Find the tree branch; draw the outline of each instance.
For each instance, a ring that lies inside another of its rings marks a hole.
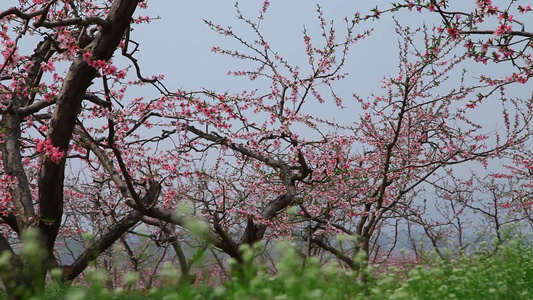
[[[96,75],[96,69],[87,63],[81,54],[79,55],[72,64],[64,80],[62,88],[57,97],[55,108],[49,127],[48,136],[53,146],[58,147],[60,151],[67,151],[72,136],[74,125],[81,108],[81,103],[88,89]],[[60,226],[63,213],[63,205],[64,173],[66,154],[58,164],[50,159],[44,159],[39,174],[39,211],[43,219],[55,220],[51,225],[41,224],[40,228],[43,233],[47,250],[51,252]],[[110,25],[102,29],[87,47],[93,59],[108,61],[114,53],[131,21],[132,16],[137,6],[138,1],[116,0],[111,5],[107,20]]]
[[[90,246],[83,251],[73,264],[66,268],[65,279],[71,281],[84,271],[90,262],[97,258],[101,253],[105,251],[129,230],[139,222],[144,215],[138,211],[132,211],[125,217],[120,220],[106,233]],[[142,199],[142,200],[146,205],[150,205],[156,201],[159,195],[160,185],[154,181],[149,181],[149,187]]]

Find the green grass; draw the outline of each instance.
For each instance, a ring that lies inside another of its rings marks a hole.
[[[515,241],[498,247],[498,252],[482,251],[454,261],[444,261],[432,258],[431,267],[415,266],[409,271],[392,268],[368,282],[366,287],[357,281],[357,274],[341,268],[334,262],[320,267],[317,260],[308,260],[305,269],[301,267],[302,262],[296,251],[287,243],[281,244],[279,250],[283,257],[277,266],[277,272],[275,276],[268,274],[264,265],[258,265],[253,262],[253,249],[245,249],[245,265],[241,267],[230,261],[234,276],[230,282],[216,287],[201,284],[178,289],[176,286],[170,285],[149,290],[146,296],[121,290],[109,291],[101,286],[102,274],[97,273],[90,275],[92,285],[67,287],[52,283],[47,286],[44,299],[163,299],[167,300],[178,299],[315,299],[481,299],[533,299],[533,254],[531,245]],[[5,293],[0,298],[5,299]]]

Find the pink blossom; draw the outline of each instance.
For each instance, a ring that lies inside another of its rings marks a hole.
[[[89,63],[90,63],[92,57],[92,53],[89,51],[87,51],[83,53],[83,57],[86,62]]]
[[[502,25],[498,26],[494,32],[495,37],[496,36],[499,36],[505,33],[512,31],[512,26],[510,25],[500,24]]]
[[[51,72],[55,70],[55,67],[53,61],[50,61],[46,62],[42,62],[41,64],[41,68],[43,71],[44,72]]]
[[[64,155],[64,153],[57,147],[53,146],[51,141],[48,137],[46,140],[35,139],[36,143],[37,141],[36,147],[36,151],[47,157],[54,162],[59,164]]]
[[[454,40],[458,38],[459,38],[460,34],[459,35],[459,30],[456,28],[446,28],[446,30],[452,39]]]

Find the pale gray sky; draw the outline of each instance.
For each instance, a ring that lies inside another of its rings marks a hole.
[[[235,1],[211,0],[167,1],[148,0],[149,10],[137,10],[136,15],[160,17],[149,24],[136,25],[131,38],[140,43],[140,51],[137,55],[144,75],[165,74],[164,84],[172,91],[181,88],[188,90],[197,90],[203,87],[221,92],[238,92],[255,89],[266,90],[270,85],[257,81],[251,82],[243,77],[226,76],[228,70],[253,69],[257,67],[252,64],[211,52],[211,46],[219,46],[229,49],[244,50],[243,46],[226,37],[221,36],[212,31],[204,24],[203,19],[207,19],[219,24],[231,26],[245,38],[254,39],[252,32],[243,22],[236,19]],[[287,1],[273,0],[262,24],[261,29],[272,49],[277,51],[294,65],[299,65],[305,70],[306,62],[302,32],[305,25],[314,41],[320,39],[316,9],[318,3],[322,6],[326,19],[335,21],[338,39],[342,40],[345,34],[343,17],[350,17],[357,11],[364,14],[377,5],[383,10],[389,6],[390,0],[368,1],[349,1],[343,0],[325,1],[293,0]],[[380,87],[383,76],[396,75],[398,62],[398,37],[394,32],[394,24],[390,14],[385,14],[381,20],[366,22],[360,26],[360,32],[372,26],[374,30],[370,37],[353,45],[344,71],[349,73],[348,79],[336,84],[336,92],[347,101],[351,101],[352,92],[367,98],[372,93],[378,95],[384,92]],[[436,14],[407,13],[403,11],[394,15],[402,22],[412,26],[440,24],[440,17]],[[509,64],[488,67],[473,62],[469,68],[469,78],[473,78],[484,72],[510,72]],[[242,1],[239,6],[244,15],[252,19],[257,17],[263,1]],[[454,0],[452,10],[468,10],[474,7],[475,1]],[[133,96],[158,97],[157,91],[144,87],[142,90],[132,89]],[[533,83],[518,87],[514,94],[529,98],[533,89]],[[0,9],[14,5],[19,1],[13,0],[3,0]],[[20,50],[25,54],[30,54],[35,47],[35,43],[28,43],[25,49]],[[345,111],[337,118],[354,118],[354,111]],[[493,110],[493,106],[484,111],[479,110],[479,117],[484,118]],[[492,2],[503,7],[509,4],[509,0],[496,0]],[[533,26],[525,28],[533,31]],[[530,1],[520,0],[526,4]]]
[[[226,75],[227,71],[237,65],[244,66],[237,60],[210,52],[211,46],[225,46],[230,49],[243,49],[237,43],[214,33],[204,24],[203,19],[207,19],[222,25],[229,25],[245,36],[253,38],[250,28],[245,27],[243,22],[236,19],[235,2],[206,0],[194,1],[153,1],[149,2],[148,15],[162,17],[147,25],[139,26],[134,38],[143,41],[142,48],[143,54],[158,59],[150,59],[150,63],[144,62],[145,71],[157,73],[166,70],[167,81],[175,83],[179,87],[197,88],[201,87],[212,87],[217,89],[241,91],[240,85],[250,85],[242,78],[233,78]],[[302,33],[304,26],[311,32],[317,33],[319,29],[316,10],[317,6],[316,2],[305,0],[297,1],[273,1],[260,28],[273,48],[295,64],[302,64],[304,68],[306,61]],[[393,70],[396,66],[396,54],[385,41],[390,37],[394,38],[390,42],[396,45],[391,19],[379,21],[369,23],[380,27],[371,38],[373,46],[367,40],[354,47],[346,70],[353,75],[364,74],[360,79],[370,79],[367,73],[374,73],[378,76],[373,79],[379,87],[380,76],[375,62],[379,61],[385,65],[387,61]],[[363,12],[372,7],[365,1],[319,1],[327,18],[334,21],[337,26],[337,35],[341,40],[345,34],[343,18],[352,16],[358,10]],[[243,13],[254,20],[261,7],[261,0],[238,3]],[[388,1],[377,1],[373,3],[388,3]]]
[[[240,92],[244,90],[268,89],[268,84],[263,84],[259,81],[251,82],[243,77],[226,76],[227,70],[253,69],[257,67],[248,61],[244,62],[209,51],[213,45],[232,50],[245,50],[242,46],[227,37],[223,37],[210,30],[204,23],[203,18],[218,24],[232,26],[235,31],[252,40],[256,37],[243,22],[236,19],[235,1],[196,0],[192,1],[162,1],[148,0],[149,10],[136,13],[160,18],[147,25],[143,24],[135,27],[133,38],[141,43],[140,62],[146,75],[153,74],[165,74],[165,83],[168,87],[195,90],[203,87],[223,92]],[[323,1],[293,0],[289,1],[273,0],[262,24],[261,29],[272,49],[277,51],[294,65],[300,65],[305,69],[306,61],[302,32],[304,25],[311,33],[311,37],[318,41],[320,37],[316,10],[318,2],[322,6],[325,16],[336,24],[337,36],[341,41],[345,34],[343,17],[350,17],[357,11],[364,14],[377,5],[381,10],[389,6],[390,0],[368,1]],[[381,20],[366,22],[360,26],[360,32],[372,26],[374,30],[370,37],[353,45],[344,71],[349,73],[348,79],[336,84],[336,91],[346,100],[351,101],[351,96],[354,92],[364,97],[383,93],[381,81],[383,77],[397,74],[398,58],[398,37],[394,31],[394,22],[389,14],[385,14]],[[415,27],[425,23],[429,27],[441,24],[440,17],[436,14],[407,13],[403,11],[394,15],[401,22]],[[510,64],[487,66],[473,62],[468,66],[469,78],[475,82],[475,78],[485,72],[511,72]],[[501,108],[496,101],[476,111],[476,117],[486,121],[490,131],[502,124],[494,124],[488,116]],[[242,1],[239,5],[244,15],[252,19],[257,17],[262,1]],[[475,7],[475,1],[459,1],[455,0],[449,10],[468,10]],[[533,82],[526,85],[516,87],[512,94],[529,98],[533,89]],[[341,112],[338,118],[354,118],[354,111]],[[509,0],[496,0],[492,2],[502,8],[509,4]],[[516,19],[529,16],[516,14]],[[450,82],[457,82],[454,77]],[[533,27],[526,27],[531,31]],[[519,1],[525,3],[530,1]]]

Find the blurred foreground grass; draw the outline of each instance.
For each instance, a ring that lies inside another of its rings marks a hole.
[[[245,264],[239,266],[230,260],[233,277],[231,281],[219,286],[211,286],[201,283],[179,288],[171,282],[175,282],[180,272],[167,272],[163,281],[168,282],[166,286],[151,289],[147,291],[128,291],[128,286],[132,286],[139,277],[128,273],[124,279],[126,288],[110,291],[104,288],[105,274],[98,270],[91,270],[86,276],[90,285],[84,286],[62,286],[56,283],[51,283],[46,286],[44,295],[34,299],[66,299],[71,300],[94,299],[102,300],[109,299],[163,299],[167,300],[178,299],[358,299],[500,299],[533,299],[533,256],[532,245],[521,239],[516,239],[504,245],[497,246],[495,250],[481,250],[476,253],[453,260],[446,261],[430,256],[426,259],[431,262],[425,266],[420,265],[405,269],[392,267],[378,275],[372,274],[364,285],[357,280],[358,273],[341,268],[335,261],[320,267],[317,260],[311,259],[302,267],[302,261],[291,244],[281,242],[278,249],[283,256],[277,266],[277,275],[268,275],[265,265],[253,263],[254,249],[244,248]],[[6,293],[1,293],[0,299],[7,299]]]

